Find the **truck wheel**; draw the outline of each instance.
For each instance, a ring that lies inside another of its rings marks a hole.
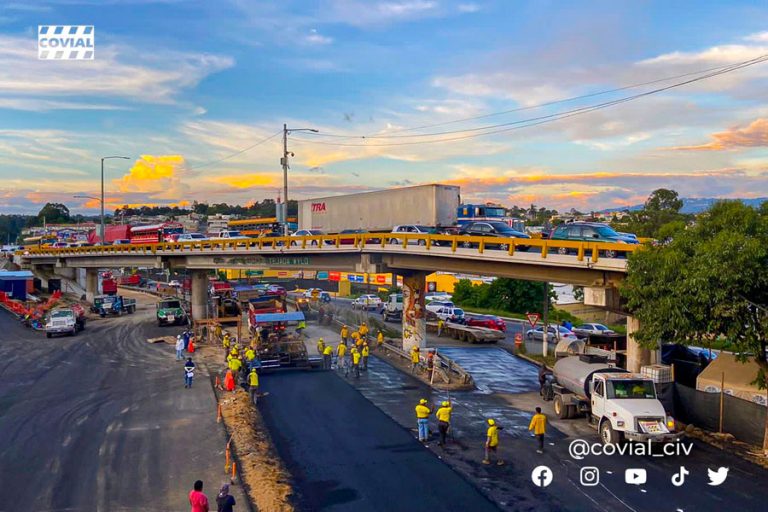
[[[553,405],[555,413],[559,419],[568,419],[567,411],[567,407],[563,403],[562,395],[555,395]]]
[[[618,256],[618,252],[614,250],[606,250],[604,254],[606,258],[615,258]]]
[[[393,245],[397,245],[399,242],[395,239],[390,239],[389,242],[389,244]]]
[[[575,418],[578,414],[577,406],[573,405],[568,405],[564,408],[566,408],[567,419],[571,419]]]
[[[52,334],[50,333],[46,333],[46,337],[48,338],[52,338]]]
[[[163,323],[162,322],[158,320],[157,325],[158,323],[158,327],[162,327],[163,325]]]
[[[557,251],[559,255],[568,255],[569,253],[569,252],[568,248],[563,247],[559,247]]]
[[[501,244],[498,246],[499,250],[506,251],[509,249],[509,245],[507,244]]]
[[[134,306],[130,306],[128,310],[128,313],[131,314],[135,313],[136,307]]]
[[[465,248],[472,248],[472,246],[471,242],[467,241],[463,242],[462,243],[462,247]]]
[[[600,425],[600,437],[603,444],[617,444],[619,441],[619,436],[617,432],[613,429],[609,420],[604,420]]]
[[[426,241],[421,239],[419,241],[418,239],[417,245],[422,246],[426,246]]]

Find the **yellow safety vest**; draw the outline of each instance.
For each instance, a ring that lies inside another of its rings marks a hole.
[[[429,408],[423,405],[420,404],[415,407],[416,414],[418,419],[425,419],[429,417],[430,412],[431,412]]]
[[[357,365],[360,362],[361,356],[360,352],[356,351],[352,353],[352,356],[353,364]]]
[[[545,434],[546,424],[546,415],[538,413],[533,416],[529,426],[529,430],[533,430],[534,434],[539,435]]]
[[[259,385],[259,379],[258,374],[254,371],[249,374],[248,384],[253,387],[258,387]]]
[[[436,416],[439,421],[450,422],[451,413],[453,408],[449,406],[447,407],[442,407],[437,410]]]
[[[362,349],[362,355],[365,357],[369,356],[369,347],[366,345],[364,345]]]
[[[347,349],[346,345],[342,344],[339,344],[337,349],[337,353],[339,357],[344,357]]]
[[[499,441],[498,438],[498,427],[495,425],[493,425],[488,428],[487,433],[487,437],[490,439],[489,446],[493,447],[498,446]]]

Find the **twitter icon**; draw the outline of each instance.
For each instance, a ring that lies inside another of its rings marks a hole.
[[[729,467],[719,467],[716,472],[708,468],[708,476],[710,481],[708,485],[713,486],[718,486],[722,484],[726,479],[728,475]]]

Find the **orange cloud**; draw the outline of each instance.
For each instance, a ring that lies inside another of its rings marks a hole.
[[[732,128],[728,130],[711,135],[712,141],[703,145],[682,146],[667,148],[673,150],[706,151],[718,151],[750,147],[763,147],[768,146],[768,119],[757,119],[744,128]]]
[[[135,163],[126,175],[112,182],[121,193],[147,193],[154,197],[174,199],[182,195],[183,191],[178,173],[179,168],[184,164],[184,158],[179,155],[163,155],[159,156],[143,155]]]
[[[242,189],[257,187],[263,187],[276,186],[278,183],[276,174],[258,174],[254,173],[252,174],[229,175],[213,177],[208,180],[212,182],[226,185],[233,188]]]

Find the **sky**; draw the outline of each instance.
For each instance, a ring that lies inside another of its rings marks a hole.
[[[427,183],[460,184],[463,200],[589,211],[639,204],[657,187],[674,188],[684,197],[768,197],[768,62],[592,111],[589,107],[647,92],[768,54],[768,5],[763,1],[669,1],[377,0],[188,1],[176,0],[5,0],[0,6],[0,213],[35,213],[47,202],[62,202],[78,213],[98,213],[99,200],[72,197],[100,195],[100,157],[124,154],[131,160],[105,160],[105,201],[108,211],[125,204],[248,203],[278,196],[282,187],[282,127],[316,129],[319,133],[291,132],[290,139],[289,198],[300,199]],[[37,60],[37,25],[94,25],[95,59],[88,61]]]

